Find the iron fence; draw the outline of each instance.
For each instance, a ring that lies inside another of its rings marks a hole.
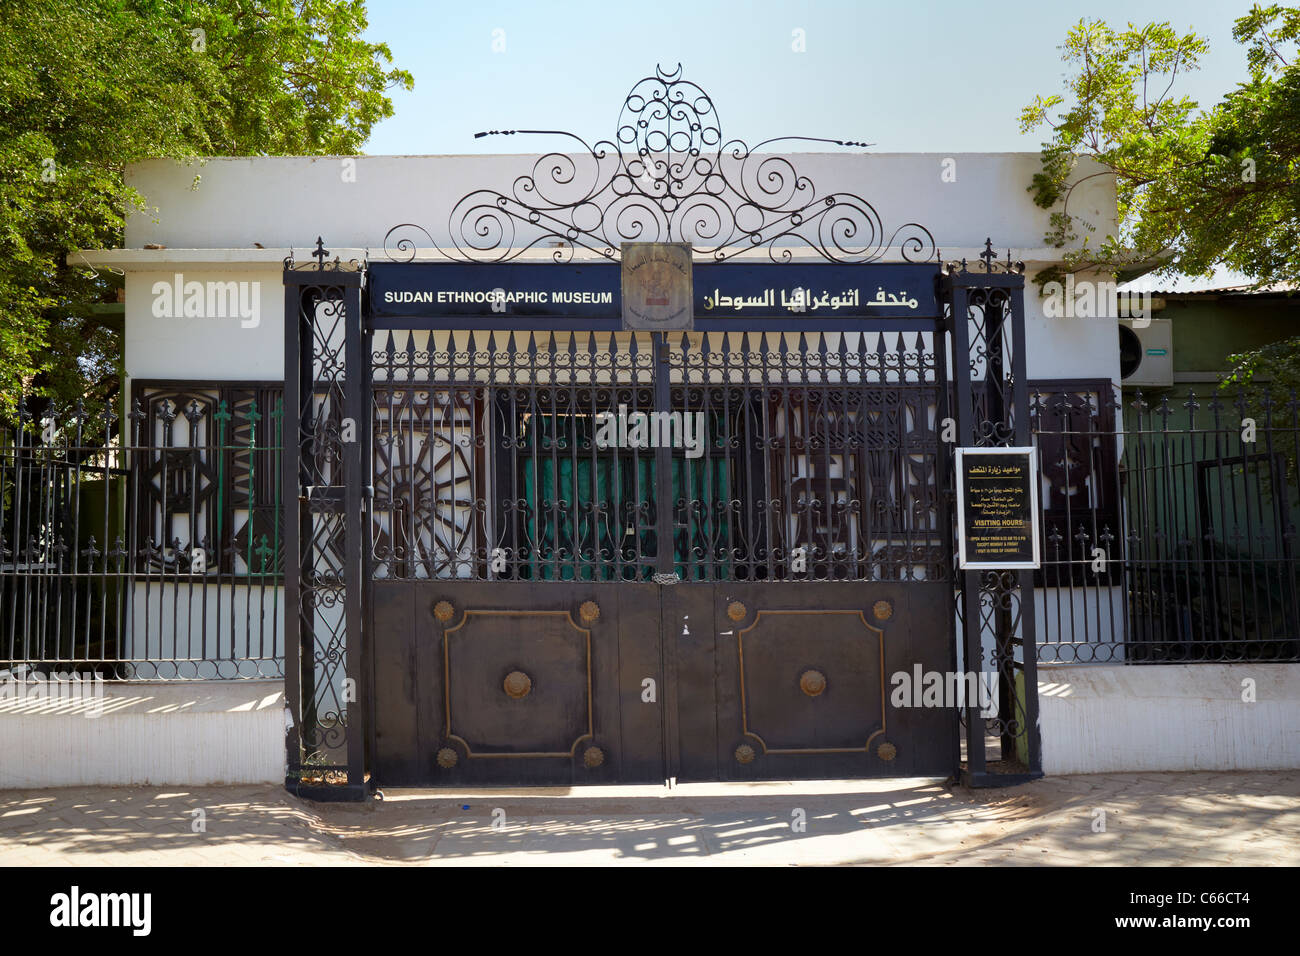
[[[109,680],[277,677],[284,675],[283,525],[279,476],[283,407],[279,383],[215,384],[139,382],[121,426],[113,414],[92,421],[79,409],[61,423],[34,417],[26,406],[0,439],[0,676],[33,678],[61,672],[98,674]],[[1296,397],[1250,391],[1118,396],[1108,380],[1036,382],[1030,385],[1030,417],[1043,491],[1043,567],[1035,576],[1040,658],[1047,663],[1165,663],[1300,660],[1300,482],[1297,478],[1300,410]],[[474,565],[485,564],[487,549],[473,548]]]
[[[649,333],[616,337],[557,332],[513,334],[498,344],[492,335],[380,332],[371,356],[372,427],[375,438],[370,567],[375,579],[539,580],[650,580],[660,565],[660,542],[672,547],[674,572],[682,581],[936,580],[948,577],[939,516],[936,356],[932,335],[891,333],[698,333],[674,335],[657,350]],[[663,384],[666,409],[656,410],[656,386]]]
[[[1040,657],[1044,662],[1169,663],[1300,660],[1300,563],[1297,558],[1300,494],[1297,467],[1300,415],[1296,395],[1259,390],[1167,392],[1151,399],[1136,391],[1119,396],[1104,382],[1041,383],[1031,390],[1031,414],[1044,491],[1043,568],[1039,575]]]
[[[80,406],[64,420],[38,417],[26,401],[0,439],[0,679],[47,680],[66,673],[120,680],[168,680],[279,677],[283,675],[283,570],[278,473],[281,443],[282,398],[280,385],[136,382],[129,412],[120,420],[112,411],[91,417]]]

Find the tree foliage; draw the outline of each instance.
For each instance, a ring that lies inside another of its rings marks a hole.
[[[1039,96],[1020,115],[1024,132],[1046,124],[1052,132],[1042,151],[1042,167],[1029,188],[1040,206],[1053,210],[1048,241],[1059,247],[1078,241],[1081,247],[1066,254],[1066,269],[1104,267],[1121,274],[1157,263],[1161,274],[1204,275],[1220,264],[1243,273],[1262,284],[1294,279],[1300,264],[1300,68],[1295,45],[1300,33],[1300,9],[1257,5],[1235,22],[1234,38],[1246,47],[1248,77],[1208,110],[1177,90],[1179,79],[1197,68],[1208,44],[1193,32],[1179,33],[1166,22],[1115,30],[1103,22],[1084,20],[1071,29],[1061,50],[1069,69],[1065,95]],[[1115,178],[1120,226],[1115,234],[1104,234],[1070,210],[1070,194],[1079,183],[1078,156],[1093,157]]]
[[[44,393],[61,406],[87,397],[92,405],[109,399],[119,385],[122,320],[94,306],[117,299],[114,278],[96,274],[69,254],[78,249],[120,246],[126,213],[142,199],[123,185],[125,164],[152,156],[189,160],[209,155],[358,153],[375,123],[392,114],[391,87],[411,88],[411,74],[392,67],[389,48],[361,38],[367,24],[364,0],[77,0],[0,0],[0,303],[0,403],[10,407],[20,391]]]

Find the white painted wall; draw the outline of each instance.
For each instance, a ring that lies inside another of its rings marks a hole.
[[[1040,666],[1039,699],[1044,768],[1048,774],[1158,771],[1300,769],[1300,664],[1199,664],[1159,666]],[[244,681],[220,683],[106,685],[101,701],[86,697],[77,703],[25,699],[9,691],[0,694],[0,788],[108,785],[191,785],[281,782],[284,775],[284,709],[281,681]],[[1242,679],[1255,680],[1257,702],[1242,702]]]
[[[1039,288],[1032,280],[1032,266],[1027,272],[1025,299],[1025,332],[1027,372],[1030,379],[1086,379],[1108,378],[1115,382],[1120,381],[1118,338],[1114,318],[1045,317],[1044,304]]]
[[[283,345],[284,292],[281,268],[264,266],[253,268],[192,268],[186,263],[166,271],[127,272],[126,279],[125,332],[125,365],[129,378],[194,379],[204,383],[223,380],[242,381],[282,381],[284,376]],[[186,281],[235,281],[255,283],[260,312],[257,325],[246,327],[239,317],[215,318],[157,317],[153,308],[155,282],[173,283],[178,271]]]
[[[76,703],[50,696],[41,699],[15,692],[15,684],[0,688],[0,789],[75,786],[266,784],[283,782],[285,771],[285,710],[282,681],[241,681],[231,682],[104,684],[102,700],[84,696]]]
[[[1044,771],[1049,774],[1159,771],[1300,769],[1300,663],[1216,664],[1203,663],[1186,665],[1104,666],[1039,665],[1039,705]],[[1245,679],[1254,680],[1256,701],[1250,704],[1242,700]]]
[[[87,261],[123,269],[127,274],[126,360],[129,377],[280,379],[283,373],[281,259],[290,249],[302,260],[318,235],[341,257],[382,257],[385,232],[399,223],[415,223],[430,233],[420,256],[448,262],[433,246],[452,247],[451,211],[459,198],[477,189],[495,189],[510,195],[516,177],[532,172],[537,155],[215,158],[191,165],[156,159],[130,166],[126,180],[147,198],[149,209],[129,216],[123,252],[87,253]],[[990,236],[998,249],[1027,262],[1030,275],[1059,258],[1060,251],[1042,245],[1050,211],[1035,206],[1026,188],[1039,166],[1038,153],[887,154],[842,152],[789,154],[789,160],[821,195],[839,191],[861,195],[877,208],[887,237],[906,222],[921,223],[931,230],[944,258],[973,257]],[[1118,377],[1118,349],[1112,321],[1082,318],[1046,319],[1036,285],[1029,281],[1026,298],[1027,361],[1032,378]],[[257,329],[241,329],[237,319],[161,319],[152,315],[150,290],[156,281],[170,281],[176,272],[196,281],[232,279],[261,282],[262,321]],[[1114,228],[1114,187],[1105,176],[1085,180],[1073,194],[1071,209],[1104,231]],[[956,182],[941,181],[944,159],[956,160]],[[356,182],[344,182],[344,162],[354,164]],[[591,157],[573,156],[581,171]],[[1084,161],[1078,176],[1097,171]],[[143,251],[144,244],[162,244],[166,249]]]
[[[125,246],[137,249],[148,243],[164,244],[170,249],[292,247],[301,255],[321,234],[329,248],[368,248],[377,253],[390,226],[415,222],[431,233],[435,244],[450,245],[449,217],[456,200],[477,189],[494,189],[509,195],[517,177],[531,173],[539,154],[558,144],[536,137],[538,153],[489,155],[215,158],[189,165],[155,159],[130,166],[125,181],[144,195],[150,208],[128,218]],[[982,247],[987,236],[1001,249],[1042,251],[1049,213],[1035,206],[1027,189],[1040,164],[1039,153],[881,153],[843,152],[785,154],[800,176],[810,179],[818,197],[843,190],[863,197],[878,210],[888,236],[900,225],[913,221],[929,228],[946,258]],[[1071,197],[1071,210],[1106,232],[1115,228],[1114,186],[1106,176],[1083,180]],[[582,196],[593,173],[591,156],[567,154],[576,165],[575,187],[562,195],[570,200]],[[944,159],[955,160],[956,182],[941,181]],[[1077,173],[1080,180],[1101,168],[1084,159]],[[355,182],[343,182],[348,163],[355,167]],[[764,156],[756,153],[750,165],[762,163]]]

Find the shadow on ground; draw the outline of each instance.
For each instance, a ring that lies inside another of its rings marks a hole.
[[[638,788],[509,791],[387,791],[384,800],[363,804],[319,804],[298,800],[279,788],[99,788],[0,792],[0,864],[104,863],[103,856],[121,854],[123,864],[185,862],[211,864],[482,863],[486,864],[686,862],[804,864],[1090,863],[1097,865],[1294,863],[1300,856],[1300,772],[1232,774],[1120,774],[1051,778],[1009,789],[976,791],[928,780],[825,784],[701,785],[666,790]],[[1096,829],[1101,810],[1106,828]]]

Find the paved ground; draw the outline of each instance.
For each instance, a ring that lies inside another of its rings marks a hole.
[[[312,804],[294,799],[279,788],[223,787],[188,789],[154,787],[0,791],[0,865],[162,865],[555,864],[911,864],[1272,865],[1300,863],[1300,772],[1253,773],[1121,774],[1051,778],[1005,791],[973,791],[924,780],[843,783],[695,785],[668,790],[637,788],[465,792],[391,791],[386,800],[365,805]],[[1105,810],[1105,832],[1093,832],[1098,810]]]

